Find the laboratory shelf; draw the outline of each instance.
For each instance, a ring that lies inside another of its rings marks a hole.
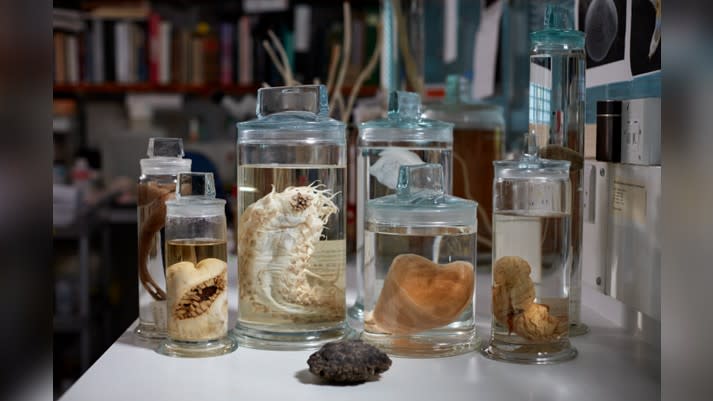
[[[622,304],[585,286],[583,293],[582,319],[590,328],[590,333],[571,339],[579,354],[575,360],[555,365],[520,365],[490,360],[475,352],[444,358],[420,359],[394,358],[391,368],[377,380],[357,385],[340,386],[326,385],[308,371],[307,358],[314,351],[276,351],[249,349],[241,346],[233,354],[203,359],[182,359],[163,356],[155,352],[156,343],[139,340],[133,335],[134,323],[78,381],[60,399],[65,401],[99,399],[107,401],[133,399],[174,400],[285,400],[295,401],[338,400],[508,400],[660,400],[660,345],[646,336],[633,333],[621,319]],[[478,275],[477,317],[479,337],[485,342],[489,332],[489,277],[481,271]],[[235,299],[230,299],[231,322],[235,321]]]

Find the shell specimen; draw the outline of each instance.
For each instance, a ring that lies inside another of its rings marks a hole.
[[[228,311],[227,292],[227,263],[215,258],[207,258],[200,261],[197,265],[188,261],[179,262],[167,267],[168,306],[170,313],[168,324],[168,330],[171,338],[179,340],[193,341],[220,338],[227,330]]]
[[[358,383],[373,379],[390,368],[392,362],[388,355],[377,348],[360,340],[347,340],[327,343],[318,351],[310,355],[308,362],[310,372],[326,380],[338,383]]]
[[[414,254],[403,254],[394,258],[387,274],[373,313],[365,319],[365,325],[370,331],[397,334],[409,334],[444,326],[455,320],[471,303],[474,293],[474,270],[472,264],[464,261],[458,261],[442,265],[437,264],[421,256]]]
[[[286,319],[297,322],[331,319],[342,319],[344,315],[345,290],[343,280],[338,279],[344,274],[321,274],[310,267],[310,262],[322,235],[322,231],[330,216],[339,211],[332,199],[333,194],[321,185],[312,184],[308,186],[290,187],[281,192],[276,192],[274,186],[271,192],[246,208],[238,221],[238,264],[241,314],[245,311]]]
[[[535,303],[535,287],[530,277],[531,267],[523,258],[515,256],[506,256],[498,259],[495,263],[493,270],[492,306],[494,318],[500,323],[507,326],[510,332],[514,332],[526,339],[534,341],[547,341],[556,339],[566,332],[567,321],[561,322],[558,317],[549,315],[549,306]]]

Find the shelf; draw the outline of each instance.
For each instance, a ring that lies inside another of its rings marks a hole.
[[[197,95],[209,96],[218,92],[235,95],[255,94],[260,87],[257,85],[204,85],[170,84],[166,85],[146,83],[127,84],[111,83],[98,84],[88,83],[83,83],[79,84],[54,84],[54,95],[83,95],[92,96],[115,95],[122,95],[128,93],[179,93]],[[362,87],[359,92],[359,96],[372,96],[376,94],[379,88],[373,85]],[[342,92],[347,97],[352,89],[350,86],[344,86]]]

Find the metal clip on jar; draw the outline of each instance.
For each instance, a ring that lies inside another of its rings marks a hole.
[[[538,159],[535,147],[531,147],[531,154],[527,154],[519,161],[494,161],[495,172],[493,201],[494,209],[493,225],[494,233],[492,278],[492,321],[490,341],[482,354],[493,359],[530,364],[547,364],[573,359],[577,353],[568,340],[571,254],[571,190],[568,161]]]
[[[326,88],[320,84],[307,86],[264,88],[258,91],[257,119],[238,124],[237,158],[238,162],[237,236],[239,293],[238,320],[234,331],[241,343],[249,347],[295,349],[316,347],[327,341],[342,338],[345,333],[346,219],[344,193],[346,174],[346,133],[344,124],[329,117]]]
[[[391,354],[404,356],[433,357],[457,354],[473,350],[476,345],[474,314],[475,306],[475,276],[477,231],[476,202],[446,195],[443,189],[443,170],[440,164],[401,165],[396,194],[369,200],[366,207],[365,262],[363,286],[364,302],[364,328],[362,338]]]
[[[166,201],[174,198],[177,174],[191,171],[191,159],[184,159],[182,139],[176,138],[150,138],[147,152],[148,158],[140,159],[141,173],[138,183],[137,195],[138,219],[138,288],[139,322],[135,332],[138,336],[149,339],[158,339],[166,337],[166,301],[164,263],[162,252],[164,241],[161,232],[165,225],[166,215]]]
[[[357,212],[356,243],[357,295],[354,305],[349,308],[350,325],[360,329],[363,319],[363,295],[360,290],[362,286],[364,261],[364,219],[366,202],[372,199],[395,193],[400,166],[427,163],[436,163],[441,165],[444,176],[442,183],[445,193],[451,194],[451,181],[453,142],[453,124],[421,117],[421,100],[417,93],[397,91],[391,93],[389,100],[389,112],[387,118],[370,121],[360,124],[359,130],[357,168]]]
[[[234,351],[238,344],[228,336],[228,317],[227,229],[225,209],[225,200],[215,198],[213,173],[182,173],[178,176],[176,199],[166,202],[166,269],[168,326],[167,339],[158,347],[158,352],[166,355],[186,357],[205,357],[226,354]]]

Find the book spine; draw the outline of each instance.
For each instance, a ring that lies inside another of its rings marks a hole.
[[[160,18],[158,14],[154,12],[149,14],[148,23],[148,32],[149,54],[149,81],[152,83],[159,83],[159,70],[161,45],[160,42]]]
[[[115,61],[116,81],[120,83],[126,83],[130,82],[130,65],[131,61],[130,52],[130,35],[128,22],[124,21],[118,21],[115,25]]]
[[[220,81],[221,85],[231,85],[233,81],[232,77],[233,71],[233,25],[225,23],[221,24],[220,35]]]
[[[204,65],[203,54],[203,39],[200,37],[192,37],[191,40],[191,76],[190,83],[194,85],[202,85],[204,82],[204,73],[203,69]]]
[[[239,50],[240,57],[239,78],[239,85],[251,85],[253,82],[253,41],[251,29],[250,18],[249,16],[241,16],[239,22],[240,37]]]
[[[172,35],[171,37],[172,26],[170,22],[166,21],[161,21],[160,26],[160,49],[159,56],[159,82],[162,84],[169,84],[171,81],[171,63]]]
[[[53,32],[54,58],[54,80],[56,84],[65,84],[66,70],[65,44],[64,33],[60,32]]]
[[[115,60],[116,50],[116,42],[115,38],[116,28],[116,21],[105,21],[104,26],[104,33],[103,37],[104,43],[104,51],[102,55],[105,60],[104,65],[104,81],[111,82],[116,81],[116,64]]]
[[[95,83],[101,83],[105,81],[104,72],[104,33],[103,20],[96,18],[92,20],[91,54],[92,54],[91,62],[92,60],[92,81]]]
[[[69,34],[65,36],[65,43],[66,47],[65,51],[66,63],[66,79],[68,84],[77,84],[79,81],[79,61],[78,40],[77,35]]]

